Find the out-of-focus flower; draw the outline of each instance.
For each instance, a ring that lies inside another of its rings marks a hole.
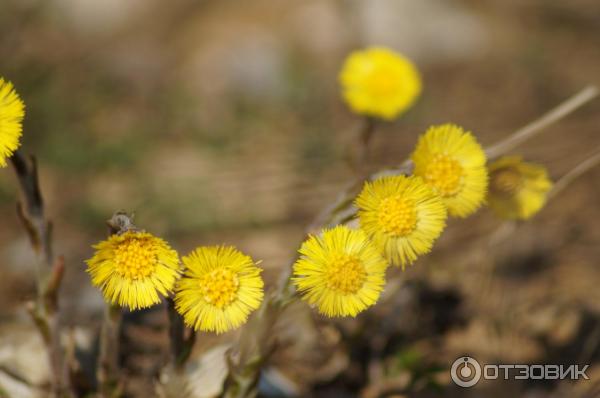
[[[546,170],[543,166],[535,164],[523,162],[520,156],[506,156],[494,162],[488,166],[490,181],[489,191],[487,197],[487,202],[495,214],[501,218],[508,219],[528,219],[538,212],[545,205],[547,194],[552,186]]]
[[[324,230],[320,236],[310,236],[302,245],[299,251],[301,256],[294,265],[292,279],[303,299],[312,305],[316,305],[320,313],[330,317],[339,316],[355,316],[360,312],[376,303],[385,283],[385,270],[388,264],[363,231],[350,229],[345,226],[337,226],[332,229]]]
[[[7,164],[6,160],[10,157],[19,146],[22,133],[22,122],[25,111],[25,106],[14,89],[12,84],[0,77],[0,167],[5,167]]]
[[[216,246],[198,248],[188,255],[182,258],[185,268],[184,275],[177,284],[175,296],[176,309],[184,318],[185,323],[196,330],[211,331],[222,333],[238,327],[246,322],[250,313],[259,307],[263,298],[263,281],[260,276],[261,271],[250,257],[244,254],[233,247]]]
[[[354,203],[358,208],[358,214],[361,228],[365,231],[392,264],[405,266],[412,263],[417,257],[430,251],[433,244],[444,229],[447,215],[446,208],[439,195],[419,177],[393,176],[380,178],[372,182],[367,182]]]
[[[487,171],[485,166],[486,160],[485,152],[470,132],[465,132],[461,127],[451,124],[430,127],[420,138],[411,158],[414,164],[414,174],[420,176],[438,192],[447,207],[450,215],[460,217],[465,217],[476,211],[484,202],[488,181]]]
[[[419,73],[411,61],[399,54],[389,49],[380,47],[375,47],[351,53],[346,59],[339,76],[344,99],[352,110],[357,113],[389,120],[393,119],[410,107],[421,92],[421,81]]]
[[[92,284],[100,288],[105,299],[109,302],[132,310],[149,307],[162,301],[160,295],[165,296],[172,290],[179,275],[179,260],[177,252],[171,248],[165,241],[146,232],[128,231],[122,234],[115,234],[94,246],[96,251],[93,257],[87,261],[88,267],[87,272],[91,275]]]

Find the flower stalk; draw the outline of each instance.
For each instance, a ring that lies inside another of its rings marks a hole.
[[[100,396],[107,398],[119,395],[122,385],[118,378],[120,348],[119,346],[122,312],[120,307],[113,304],[107,303],[105,307],[103,322],[101,327],[99,341],[99,353],[97,361],[96,376]],[[107,222],[108,232],[108,236],[124,233],[130,231],[137,231],[132,217],[123,212],[116,212]]]
[[[26,158],[17,150],[10,159],[16,174],[21,191],[21,200],[17,205],[17,214],[27,233],[37,258],[36,272],[37,295],[35,300],[27,304],[28,312],[42,337],[46,348],[51,371],[51,392],[53,397],[68,397],[72,395],[69,379],[69,367],[66,362],[61,341],[61,329],[59,307],[59,292],[65,268],[65,262],[63,257],[55,257],[52,248],[52,223],[46,219],[43,197],[39,183],[37,162],[34,157]]]

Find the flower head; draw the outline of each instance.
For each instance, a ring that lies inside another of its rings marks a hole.
[[[523,162],[520,156],[506,156],[494,162],[488,166],[490,178],[490,185],[487,200],[490,207],[499,217],[507,219],[528,219],[538,212],[545,204],[547,194],[553,185],[549,179],[545,168],[539,165]]]
[[[160,302],[160,296],[166,296],[172,289],[179,274],[179,259],[177,253],[165,241],[146,232],[128,231],[124,233],[113,235],[93,247],[97,250],[93,257],[87,261],[88,269],[92,279],[92,284],[100,288],[106,300],[114,304],[132,309],[149,307]]]
[[[294,265],[292,279],[302,297],[312,305],[316,305],[319,312],[330,317],[339,316],[355,316],[360,312],[376,303],[385,283],[385,271],[387,263],[378,250],[368,239],[363,231],[350,229],[345,226],[338,226],[331,229],[324,230],[320,236],[310,236],[302,245],[299,251],[301,256]]]
[[[380,178],[372,182],[367,182],[355,202],[358,212],[361,227],[381,250],[384,254],[385,258],[393,264],[404,266],[411,263],[420,255],[429,252],[434,242],[444,229],[447,215],[446,208],[440,197],[419,177],[413,176],[392,176]]]
[[[14,89],[12,84],[0,77],[0,167],[6,167],[6,161],[20,145],[20,139],[22,132],[22,122],[25,111],[25,106]]]
[[[249,314],[260,306],[263,298],[263,282],[260,276],[262,270],[256,266],[252,259],[233,247],[215,246],[211,247],[200,247],[182,259],[185,266],[184,276],[177,284],[175,297],[176,309],[184,318],[185,323],[196,330],[209,331],[220,333],[236,328],[246,322]]]
[[[396,117],[411,106],[421,91],[421,80],[417,70],[410,60],[391,50],[381,47],[374,47],[351,53],[346,59],[339,76],[344,98],[351,109],[357,113],[390,120]]]
[[[453,216],[465,217],[476,211],[483,203],[487,187],[486,157],[484,151],[470,132],[465,132],[461,127],[449,124],[430,127],[420,138],[411,158],[414,164],[414,174],[422,177],[441,197],[448,209],[449,214]]]

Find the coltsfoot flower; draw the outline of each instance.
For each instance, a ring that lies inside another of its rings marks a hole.
[[[381,47],[373,47],[364,50],[351,53],[346,59],[339,76],[343,97],[351,109],[357,113],[389,120],[393,119],[410,107],[421,92],[421,77],[412,62],[403,56],[389,49]]]
[[[360,226],[380,249],[388,261],[395,265],[405,266],[412,263],[417,257],[430,251],[434,242],[440,235],[444,228],[447,215],[446,207],[438,194],[419,177],[413,176],[392,176],[380,178],[372,182],[367,182],[355,201],[358,211]]]
[[[543,166],[524,162],[520,156],[506,156],[494,162],[488,166],[490,178],[490,185],[487,200],[488,204],[494,213],[501,218],[508,219],[528,219],[538,212],[546,202],[547,194],[552,186],[546,170]]]
[[[486,160],[485,152],[470,132],[465,132],[461,127],[451,124],[430,127],[420,138],[411,158],[414,164],[414,174],[423,178],[441,197],[448,209],[450,216],[465,217],[473,213],[483,204],[486,193],[488,180],[487,171],[485,166]]]
[[[121,234],[115,234],[94,246],[96,251],[93,257],[86,261],[88,265],[87,271],[91,276],[93,285],[99,287],[107,301],[132,310],[149,307],[161,301],[161,295],[165,296],[172,290],[179,275],[180,269],[178,254],[165,241],[146,232],[128,231]]]
[[[376,303],[385,284],[385,271],[388,264],[362,230],[352,230],[345,226],[338,226],[331,229],[324,230],[320,236],[310,236],[302,245],[299,251],[301,256],[294,265],[292,279],[303,299],[311,305],[315,305],[320,313],[330,317],[341,316],[355,316],[362,311]]]
[[[209,331],[221,333],[238,327],[246,322],[250,313],[260,307],[263,297],[263,281],[260,276],[261,271],[250,257],[244,254],[233,247],[217,246],[210,247],[199,247],[187,256],[182,257],[185,268],[184,275],[177,285],[175,296],[176,309],[184,318],[185,323],[196,330]]]
[[[22,122],[25,111],[25,106],[14,89],[12,84],[0,77],[0,167],[5,167],[8,159],[20,145],[20,139],[22,132]]]

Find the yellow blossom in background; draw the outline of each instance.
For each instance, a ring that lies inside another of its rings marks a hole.
[[[461,127],[451,124],[430,127],[420,138],[411,158],[414,164],[414,174],[423,178],[441,197],[448,209],[450,216],[465,217],[476,211],[484,203],[488,180],[487,171],[485,166],[486,158],[485,152],[470,132],[465,132]]]
[[[528,219],[538,212],[545,204],[548,193],[552,186],[546,170],[543,166],[530,163],[523,162],[521,157],[515,156],[506,156],[489,165],[490,185],[487,200],[488,204],[497,216],[506,219]]]
[[[22,122],[25,111],[25,106],[14,89],[12,84],[0,77],[0,167],[5,167],[7,164],[7,159],[11,157],[14,152],[20,145],[20,139],[22,132]]]
[[[346,59],[339,76],[343,97],[351,109],[357,113],[389,120],[393,119],[410,107],[421,92],[421,79],[418,71],[410,60],[399,54],[389,49],[381,47],[373,47],[364,50],[351,53]]]
[[[446,207],[438,194],[419,177],[413,176],[393,176],[380,178],[372,182],[367,182],[354,203],[358,208],[358,214],[361,228],[365,231],[391,264],[405,266],[412,263],[417,257],[430,251],[434,242],[440,235],[444,228],[447,215]]]
[[[299,251],[301,256],[293,266],[293,275],[292,279],[303,299],[316,306],[319,312],[330,317],[339,316],[355,316],[362,311],[376,303],[385,284],[385,271],[388,264],[363,231],[350,229],[345,226],[338,226],[331,229],[324,230],[320,236],[310,236],[302,245]]]
[[[165,296],[172,290],[179,275],[179,260],[177,252],[170,248],[165,241],[146,232],[129,231],[122,234],[113,235],[93,247],[97,250],[93,257],[86,261],[88,265],[87,271],[91,276],[93,285],[99,287],[107,301],[132,310],[149,307],[160,302],[161,296]]]
[[[250,257],[244,254],[233,247],[214,246],[212,247],[199,247],[190,254],[182,259],[185,266],[184,275],[177,285],[175,296],[176,309],[184,318],[186,324],[196,330],[209,331],[221,333],[238,327],[246,322],[250,313],[260,307],[263,297],[263,281],[260,276],[261,271]]]

